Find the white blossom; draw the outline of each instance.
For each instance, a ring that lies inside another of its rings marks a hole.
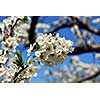
[[[97,24],[100,23],[100,18],[97,18],[93,20],[93,23]]]
[[[0,62],[1,64],[5,64],[7,62],[7,58],[6,57],[0,56]]]
[[[15,51],[16,47],[20,44],[17,43],[17,39],[14,37],[10,37],[10,36],[4,41],[2,41],[2,47],[6,50],[11,51]]]
[[[39,49],[35,51],[35,55],[37,59],[40,63],[45,65],[48,66],[53,66],[53,65],[62,63],[67,57],[67,55],[68,53],[73,51],[74,50],[72,46],[73,46],[73,42],[71,40],[67,40],[64,38],[59,37],[58,33],[57,35],[52,35],[51,33],[47,34],[46,34],[41,33],[37,35],[37,37],[36,41],[40,46],[40,48]],[[26,52],[31,52],[33,48],[32,49],[32,45],[29,50]]]

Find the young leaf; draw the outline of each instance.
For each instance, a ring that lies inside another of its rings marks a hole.
[[[18,66],[22,67],[24,64],[24,62],[22,58],[22,53],[18,52],[16,52],[17,56],[15,60],[12,62]]]
[[[28,19],[27,15],[26,17],[25,15],[23,19],[21,19],[22,22],[26,22]]]
[[[36,43],[33,49],[36,50],[37,50],[41,47],[40,46],[36,41]]]

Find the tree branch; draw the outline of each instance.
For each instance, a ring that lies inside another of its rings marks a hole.
[[[76,24],[77,24],[80,29],[84,29],[90,32],[99,36],[100,36],[100,30],[92,27],[88,25],[88,24],[83,22],[80,18],[73,16],[68,16],[71,17],[73,21],[70,23],[66,23],[61,25],[57,27],[51,31],[50,30],[51,34],[53,32],[59,31],[57,30],[64,28],[71,27]]]
[[[93,79],[100,75],[100,69],[92,75],[84,78],[80,79],[74,83],[79,83],[89,80]]]
[[[14,75],[14,77],[11,82],[14,83],[16,83],[17,79],[17,78],[28,66],[27,64],[27,66],[23,68],[20,70],[19,71],[19,72]]]
[[[70,27],[71,27],[76,23],[71,22],[73,23],[66,23],[61,25],[57,27],[53,30],[48,33],[53,33],[59,30],[60,29]]]
[[[8,35],[11,36],[13,36],[14,33],[13,32],[14,27],[16,26],[19,20],[21,20],[19,17],[10,29],[10,31]]]
[[[75,21],[76,19],[76,24],[78,25],[80,29],[84,29],[90,32],[99,36],[100,36],[100,30],[92,27],[90,26],[86,23],[85,23],[79,18],[75,16],[70,16],[72,19],[73,20]]]
[[[69,55],[76,55],[84,53],[95,52],[100,53],[100,46],[96,45],[91,46],[85,45],[84,46],[80,47],[82,46],[78,47],[75,47],[74,51],[73,52],[68,54]]]
[[[35,41],[35,31],[36,25],[38,22],[39,16],[34,16],[33,18],[32,16],[31,28],[30,26],[29,35],[29,40],[30,44],[33,44]]]

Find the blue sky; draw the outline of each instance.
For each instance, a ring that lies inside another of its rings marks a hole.
[[[59,29],[61,30],[57,31],[60,35],[62,37],[66,37],[64,38],[69,39],[73,41],[75,46],[76,42],[75,38],[73,34],[69,28],[62,28],[64,29]],[[36,83],[42,83],[46,82],[43,78],[43,74],[46,69],[50,69],[49,68],[45,66],[44,65],[40,71],[39,70],[38,77],[34,78],[31,79],[31,82]],[[93,63],[93,53],[85,53],[87,54],[83,54],[79,55],[79,56],[81,60],[82,61],[88,63]],[[57,19],[60,17],[56,16],[50,16],[46,18],[45,16],[45,20],[41,20],[43,19],[42,15],[39,19],[39,22],[48,23],[48,24],[52,22],[52,21]],[[70,63],[69,62],[72,56],[69,56],[68,59],[63,62],[63,64],[58,65],[61,66],[64,64],[65,64],[69,67],[70,67]],[[98,28],[100,27],[100,25],[93,24],[91,20],[97,17],[97,16],[93,17],[92,17],[89,23],[91,26]],[[99,43],[100,43],[100,38],[97,36],[93,34],[94,39]],[[1,16],[0,19],[1,23],[5,17],[6,19],[6,16]],[[25,57],[26,53],[25,49],[23,53],[24,59]],[[39,31],[42,32],[42,30]],[[98,63],[98,62],[99,61],[95,62]]]

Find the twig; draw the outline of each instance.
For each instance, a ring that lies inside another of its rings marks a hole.
[[[17,24],[19,20],[21,20],[19,17],[10,29],[10,31],[8,35],[9,36],[13,36],[13,30],[14,28]]]
[[[19,75],[20,74],[28,67],[28,65],[25,67],[18,71],[20,72],[16,73],[14,77],[11,82],[14,83],[16,83],[17,79],[17,78]]]

